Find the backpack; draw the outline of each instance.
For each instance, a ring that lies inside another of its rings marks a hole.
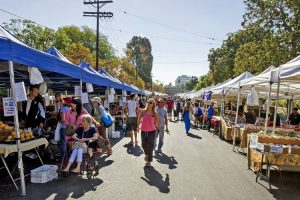
[[[202,111],[201,108],[198,108],[197,112],[197,116],[201,116],[202,115]]]
[[[105,110],[105,114],[101,119],[103,126],[105,126],[107,128],[111,126],[112,126],[112,125],[114,121],[112,116],[106,111]]]

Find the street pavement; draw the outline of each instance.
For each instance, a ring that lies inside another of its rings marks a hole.
[[[98,176],[93,179],[88,179],[73,175],[55,180],[44,184],[27,183],[27,194],[26,198],[18,196],[13,186],[0,194],[0,199],[74,199],[78,199],[129,200],[136,199],[140,200],[145,199],[158,200],[162,199],[175,200],[216,200],[220,199],[225,200],[243,200],[296,199],[300,200],[300,177],[299,173],[283,173],[283,181],[280,180],[278,172],[271,172],[272,190],[269,192],[267,185],[264,181],[255,182],[255,174],[251,171],[247,169],[247,159],[245,155],[236,153],[232,151],[232,146],[228,143],[223,141],[204,130],[199,130],[191,129],[190,137],[185,135],[183,122],[169,124],[170,135],[166,134],[165,139],[165,143],[162,154],[155,155],[153,164],[151,168],[144,168],[144,157],[143,152],[140,146],[128,147],[129,138],[124,138],[114,145],[113,150],[113,155],[109,157],[105,156],[101,158],[101,163],[102,167]]]

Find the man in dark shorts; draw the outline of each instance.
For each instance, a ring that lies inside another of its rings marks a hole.
[[[167,111],[169,120],[172,121],[172,114],[174,107],[174,102],[171,98],[170,96],[166,102]]]
[[[130,100],[126,103],[125,110],[127,114],[128,118],[127,119],[126,125],[127,127],[127,131],[129,131],[130,132],[131,140],[129,144],[134,144],[134,137],[136,146],[138,142],[137,139],[137,113],[139,109],[139,104],[135,99],[135,94],[131,94],[130,96]]]

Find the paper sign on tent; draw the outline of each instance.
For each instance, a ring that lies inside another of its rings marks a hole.
[[[89,83],[86,83],[86,89],[88,93],[90,93],[94,91],[93,89],[93,85]]]
[[[83,93],[82,92],[81,97],[82,104],[89,103],[88,94],[89,93]]]
[[[6,97],[4,98],[3,99],[3,104],[4,116],[6,117],[10,116],[14,116],[15,115],[14,102],[13,98],[11,97]]]
[[[24,82],[18,82],[20,83],[15,83],[15,92],[16,102],[20,102],[28,100],[27,99],[27,97],[25,87]]]
[[[75,96],[81,96],[82,92],[82,90],[80,86],[74,86],[74,88],[75,92],[74,90]]]

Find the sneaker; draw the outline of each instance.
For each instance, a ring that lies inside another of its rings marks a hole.
[[[151,167],[151,163],[150,162],[146,162],[145,165],[145,167]]]

